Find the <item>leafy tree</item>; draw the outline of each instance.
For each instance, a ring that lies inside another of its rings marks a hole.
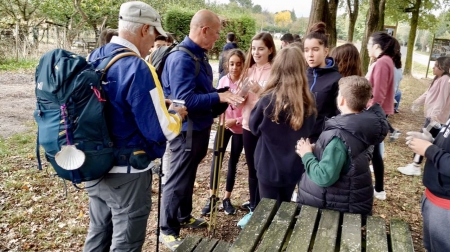
[[[277,12],[274,17],[275,23],[276,24],[279,26],[285,27],[292,22],[291,16],[291,12],[289,11],[280,11],[282,12]]]
[[[240,6],[247,9],[251,9],[253,6],[252,0],[230,0],[230,3],[236,2],[235,3],[239,4],[239,6]]]
[[[252,9],[253,13],[261,13],[262,12],[262,8],[261,5],[257,4],[258,5],[254,5]]]
[[[301,17],[303,18],[297,18],[297,20],[291,24],[289,31],[292,34],[304,34],[305,30],[306,31],[308,24],[308,18],[307,18]]]
[[[291,18],[292,22],[295,22],[297,19],[295,12],[295,11],[293,8],[291,12],[290,10]]]
[[[349,42],[353,42],[354,35],[355,25],[359,12],[359,1],[361,0],[346,0],[346,6],[348,17],[349,17],[348,24],[347,41]]]

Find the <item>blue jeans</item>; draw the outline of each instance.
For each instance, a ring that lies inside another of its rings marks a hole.
[[[426,198],[425,194],[423,194],[421,202],[421,207],[423,219],[423,243],[426,250],[430,252],[450,251],[450,241],[449,237],[450,229],[450,211],[435,205]]]
[[[397,110],[399,106],[402,95],[402,92],[400,90],[396,90],[398,91],[396,92],[394,98],[397,103],[394,105],[394,109]]]

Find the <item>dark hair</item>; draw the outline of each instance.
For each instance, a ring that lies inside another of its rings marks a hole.
[[[319,23],[315,23],[309,30],[309,32],[304,39],[315,39],[319,40],[319,44],[322,45],[327,48],[328,46],[328,40],[329,34],[326,33],[326,24],[323,22],[317,22]]]
[[[302,40],[299,34],[295,34],[294,37],[294,42],[300,42],[301,44]]]
[[[118,30],[116,29],[106,29],[102,31],[99,37],[99,42],[100,46],[104,45],[108,43],[109,43],[113,36],[118,36]]]
[[[229,32],[227,35],[227,40],[231,42],[234,42],[236,37],[234,33],[233,32]]]
[[[390,57],[393,61],[396,68],[401,68],[401,58],[400,45],[396,39],[388,34],[384,32],[375,32],[370,36],[372,39],[374,45],[377,44],[379,45],[382,51],[382,53],[377,57],[379,58],[385,55]]]
[[[338,68],[339,73],[344,77],[354,75],[363,76],[361,67],[361,63],[360,56],[358,50],[354,45],[350,43],[346,43],[333,49],[331,53],[330,52],[330,57],[334,58],[335,61]]]
[[[158,35],[155,39],[155,41],[161,40],[162,41],[166,41],[167,39],[168,38],[162,35]]]
[[[243,51],[239,49],[230,49],[232,50],[228,50],[224,53],[226,53],[224,57],[223,68],[227,74],[229,72],[228,65],[228,63],[231,57],[235,55],[240,58],[240,59],[242,62],[242,68],[244,68],[245,62],[245,55]],[[242,74],[243,70],[242,72],[241,70],[241,76]]]
[[[167,35],[166,42],[172,44],[174,40],[173,35],[170,33],[166,33]]]
[[[288,33],[284,34],[280,39],[282,41],[284,41],[290,43],[294,42],[294,38],[292,34]]]

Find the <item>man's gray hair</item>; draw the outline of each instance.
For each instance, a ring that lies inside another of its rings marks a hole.
[[[132,22],[121,20],[119,20],[119,28],[118,26],[119,31],[127,31],[135,35],[138,33],[139,29],[141,29],[144,24]]]

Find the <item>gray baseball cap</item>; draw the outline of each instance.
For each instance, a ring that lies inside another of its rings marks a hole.
[[[139,1],[133,1],[129,2],[126,2],[121,5],[119,13],[119,19],[122,20],[131,22],[144,24],[148,24],[155,27],[160,34],[167,37],[166,33],[163,29],[161,25],[161,18],[157,11],[147,4],[143,2]]]

